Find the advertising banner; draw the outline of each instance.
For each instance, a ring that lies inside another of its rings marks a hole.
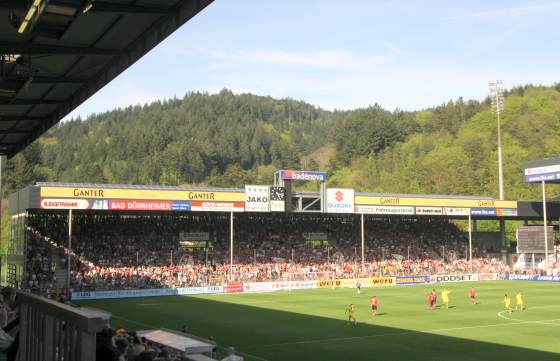
[[[126,211],[130,210],[135,211],[172,211],[172,201],[164,201],[142,200],[109,200],[109,210],[117,210]]]
[[[245,212],[270,212],[270,193],[269,186],[255,185],[245,185]]]
[[[122,298],[148,297],[157,296],[187,295],[202,294],[221,293],[225,292],[223,286],[205,286],[203,287],[170,288],[160,289],[150,289],[128,290],[98,291],[92,291],[72,292],[71,299],[74,300],[101,299]]]
[[[471,215],[484,216],[496,216],[496,209],[494,208],[472,208],[471,211]]]
[[[244,212],[244,202],[204,202],[192,201],[191,204],[191,211],[205,211],[226,212]]]
[[[416,207],[416,214],[419,215],[441,215],[443,214],[443,210],[442,207]]]
[[[532,182],[553,181],[560,180],[560,164],[554,164],[552,165],[547,165],[538,167],[526,168],[524,169],[525,177],[526,182]]]
[[[318,288],[355,288],[358,282],[361,282],[361,287],[366,288],[386,286],[392,286],[396,284],[395,277],[372,277],[374,278],[345,279],[325,280],[321,280],[317,281]]]
[[[189,201],[172,201],[172,210],[175,211],[190,211],[191,209],[191,202]]]
[[[243,291],[246,292],[269,292],[274,290],[273,286],[273,282],[246,282],[248,283],[243,283]]]
[[[318,280],[317,282],[318,288],[340,288],[341,286],[341,280],[339,279],[335,279],[337,280]]]
[[[518,214],[517,209],[497,209],[496,211],[496,215],[499,216],[517,216]]]
[[[443,214],[449,216],[466,216],[470,215],[470,209],[468,208],[455,208],[445,207],[443,210]]]
[[[304,281],[291,281],[290,283],[290,287],[292,290],[295,289],[314,289],[318,288],[318,281],[316,280],[308,280]]]
[[[429,275],[422,275],[418,276],[397,276],[396,279],[396,284],[399,285],[404,285],[423,284],[430,283],[431,279]]]
[[[499,280],[501,279],[499,274],[497,273],[486,273],[482,274],[479,274],[475,275],[478,280],[481,281],[488,281]]]
[[[285,210],[285,202],[286,196],[284,187],[280,187],[272,186],[270,188],[270,211],[273,212],[284,212]]]
[[[229,293],[238,293],[243,292],[243,284],[241,283],[228,283],[226,287],[226,292]]]
[[[454,208],[509,208],[514,209],[518,208],[517,201],[505,201],[490,199],[476,199],[454,198],[434,198],[426,196],[421,196],[413,197],[409,196],[389,195],[384,196],[374,195],[362,195],[364,194],[355,196],[355,203],[360,205],[409,206],[430,206]]]
[[[102,188],[62,187],[40,187],[40,194],[42,198],[74,198],[97,199],[127,199],[150,200],[180,200],[217,201],[243,202],[245,197],[244,192],[224,191],[206,191],[183,189],[150,189],[135,188],[132,185],[131,188]]]
[[[355,205],[355,213],[360,214],[386,214],[399,215],[397,214],[406,215],[414,215],[414,207],[398,206],[375,206],[359,205]]]
[[[40,204],[41,209],[89,209],[89,201],[86,199],[41,199]]]
[[[284,180],[297,180],[310,181],[314,181],[327,182],[327,173],[323,172],[309,171],[283,170],[280,170],[280,178]]]
[[[475,274],[457,274],[455,275],[432,275],[431,278],[431,282],[433,283],[454,282],[458,282],[477,281],[478,279],[477,275]]]
[[[454,282],[480,281],[486,281],[501,280],[499,273],[483,273],[481,274],[467,274],[445,275],[431,275],[431,283]]]
[[[109,200],[103,199],[92,199],[91,202],[91,209],[96,210],[108,210],[109,208]]]
[[[507,274],[507,272],[504,279],[509,280],[521,280],[539,282],[560,282],[560,276],[549,276],[527,275],[523,275]]]
[[[354,213],[354,189],[338,189],[327,189],[327,213]]]

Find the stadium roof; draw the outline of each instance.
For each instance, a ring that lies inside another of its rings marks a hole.
[[[209,187],[183,186],[146,185],[114,184],[78,183],[69,182],[37,182],[35,186],[42,187],[60,187],[83,188],[116,189],[156,190],[166,190],[189,191],[194,190],[203,191],[226,192],[245,192],[245,188],[231,188]],[[374,193],[356,192],[356,195],[362,196],[385,197],[427,198],[448,199],[487,200],[491,200],[495,198],[473,196],[436,195],[422,194],[403,194],[381,193]],[[318,195],[319,191],[304,191],[295,193],[301,194]]]
[[[31,143],[87,99],[103,87],[214,0],[0,0],[0,82],[0,155],[13,156]]]
[[[211,187],[183,186],[148,185],[137,185],[115,184],[76,183],[68,182],[70,183],[60,182],[37,182],[35,186],[42,187],[59,187],[80,188],[103,189],[123,189],[146,190],[165,190],[188,191],[196,190],[198,191],[231,192],[245,192],[245,188],[225,188]]]

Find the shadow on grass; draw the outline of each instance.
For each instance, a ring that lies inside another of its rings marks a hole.
[[[165,327],[178,330],[185,324],[189,332],[204,337],[213,336],[220,346],[235,346],[247,360],[306,360],[333,360],[442,361],[477,361],[481,360],[502,361],[523,360],[560,361],[560,353],[542,351],[500,344],[500,342],[510,342],[516,338],[523,339],[528,323],[511,323],[495,320],[479,326],[463,327],[459,324],[435,330],[426,325],[430,333],[365,323],[349,327],[346,320],[321,317],[193,297],[156,297],[147,299],[128,299],[82,302],[80,304],[107,310],[114,315],[112,322],[113,326],[123,326],[133,330]],[[488,342],[449,336],[441,333],[453,333],[457,336],[483,338],[487,336]],[[151,303],[153,307],[140,307],[144,302]],[[538,334],[545,335],[545,329]],[[539,336],[531,335],[537,340]],[[557,332],[558,328],[549,331]]]

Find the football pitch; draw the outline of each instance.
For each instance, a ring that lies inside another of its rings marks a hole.
[[[362,294],[358,295],[355,289],[322,289],[267,293],[158,297],[88,301],[79,301],[80,305],[99,308],[112,313],[112,326],[135,330],[159,328],[163,327],[176,330],[186,325],[189,333],[205,337],[212,336],[222,350],[233,345],[246,360],[421,360],[494,360],[560,360],[560,284],[517,281],[492,282],[459,283],[362,289]],[[444,287],[450,291],[450,309],[428,310],[427,295],[433,288],[437,290],[439,304]],[[509,314],[504,311],[503,295],[507,291],[515,308],[515,294],[519,291],[523,292],[526,310]],[[357,325],[348,324],[344,311],[351,302],[356,306]],[[379,315],[372,316],[369,301],[374,294],[380,300]],[[471,286],[476,288],[478,295],[478,305],[469,305],[468,291]]]

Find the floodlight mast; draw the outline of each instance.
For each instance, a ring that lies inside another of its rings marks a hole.
[[[496,113],[497,123],[497,130],[498,152],[498,165],[499,187],[499,199],[504,201],[504,192],[503,169],[502,153],[501,136],[501,132],[500,113],[504,111],[504,92],[503,83],[501,80],[489,81],[490,97],[492,106],[492,110]]]

